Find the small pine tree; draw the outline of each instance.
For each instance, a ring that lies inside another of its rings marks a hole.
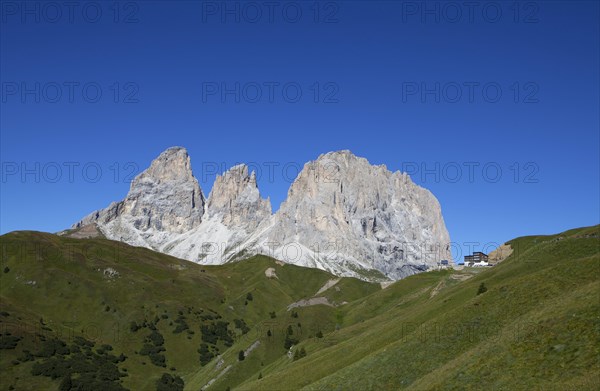
[[[293,335],[293,329],[291,325],[288,325],[287,332],[288,335]]]
[[[487,290],[487,288],[483,282],[479,285],[479,287],[477,293],[477,295],[479,295],[486,292]]]
[[[284,342],[284,347],[287,351],[289,349],[294,345],[296,345],[299,341],[296,339],[289,337],[291,336],[286,335]]]
[[[270,337],[272,336],[272,333],[270,329],[267,331],[267,336]]]
[[[262,372],[260,372],[258,378],[258,379],[262,379],[263,375],[262,377]]]
[[[62,380],[59,386],[59,391],[70,391],[72,386],[71,374],[67,374]]]
[[[323,338],[323,334],[320,330],[316,333],[316,337],[319,338]]]
[[[252,301],[253,299],[253,297],[251,293],[249,293],[251,292],[247,293],[246,300],[248,301]]]
[[[243,350],[240,350],[238,355],[238,359],[239,361],[243,361],[245,358],[245,354]]]
[[[8,273],[10,270],[11,269],[7,266],[3,269],[4,273]]]

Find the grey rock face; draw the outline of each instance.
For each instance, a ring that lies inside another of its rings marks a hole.
[[[199,186],[191,171],[189,156],[183,148],[170,148],[153,161],[150,167],[134,180],[126,199],[88,216],[73,227],[79,227],[95,223],[107,238],[152,248],[178,257],[205,264],[219,264],[257,253],[267,254],[286,262],[303,266],[320,268],[341,276],[354,276],[364,279],[375,279],[374,273],[395,280],[434,267],[442,259],[451,259],[449,248],[450,239],[445,226],[438,201],[429,191],[414,184],[406,173],[391,172],[384,166],[372,166],[366,159],[357,157],[348,151],[333,152],[322,155],[316,160],[306,164],[290,188],[287,199],[273,216],[269,200],[261,198],[254,173],[249,174],[247,166],[239,164],[217,178],[206,203]]]
[[[221,176],[217,176],[207,202],[206,212],[202,224],[198,227],[174,238],[163,247],[163,251],[175,256],[206,264],[221,264],[230,260],[243,250],[241,245],[256,229],[261,223],[269,220],[271,216],[271,205],[269,199],[262,199],[257,186],[255,173],[249,174],[247,166],[242,164],[233,167]]]
[[[270,250],[276,257],[286,262],[325,269],[335,274],[361,276],[360,270],[376,269],[391,279],[398,279],[435,266],[440,259],[450,259],[449,245],[450,239],[443,220],[439,203],[429,191],[414,184],[406,174],[390,172],[385,166],[372,166],[366,159],[357,157],[348,151],[341,151],[321,155],[316,161],[307,163],[289,190],[287,199],[273,218],[267,231],[259,234],[254,243],[258,248]]]
[[[95,222],[108,238],[157,249],[167,234],[186,232],[200,225],[204,211],[205,200],[196,178],[192,174],[189,155],[185,149],[180,147],[173,147],[168,149],[152,162],[150,167],[139,175],[132,181],[129,193],[123,201],[113,203],[105,209],[94,212],[75,224],[72,228],[78,228]]]
[[[267,219],[271,216],[271,205],[269,199],[263,200],[260,196],[256,181],[256,176],[254,172],[249,175],[247,166],[243,164],[232,167],[221,176],[217,176],[208,199],[207,208],[207,216],[219,216],[223,224],[232,228],[238,227],[242,227],[250,232],[256,228],[261,222]]]

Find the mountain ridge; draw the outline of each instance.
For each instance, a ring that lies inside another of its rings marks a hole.
[[[88,215],[71,228],[79,228],[94,223],[107,238],[145,247],[203,264],[220,264],[258,254],[269,255],[288,263],[319,268],[340,276],[352,276],[368,280],[373,279],[371,271],[382,273],[380,278],[396,280],[437,266],[440,259],[450,259],[449,238],[438,201],[431,192],[413,183],[407,173],[389,171],[385,165],[371,165],[366,158],[356,156],[349,150],[333,151],[319,155],[317,159],[306,163],[288,189],[287,198],[274,214],[269,199],[261,197],[254,172],[249,173],[247,164],[235,165],[216,178],[209,196],[205,197],[192,171],[190,157],[184,147],[170,147],[158,156],[145,171],[136,176],[125,199]]]

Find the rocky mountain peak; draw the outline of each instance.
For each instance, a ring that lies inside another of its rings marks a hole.
[[[77,228],[93,223],[97,223],[101,231],[110,239],[120,240],[132,244],[158,249],[164,239],[164,235],[158,233],[180,233],[185,232],[199,225],[204,213],[205,199],[197,180],[193,175],[189,156],[185,148],[179,147],[173,147],[166,150],[153,160],[149,168],[142,172],[132,181],[129,192],[124,200],[112,203],[109,207],[92,213],[73,226]]]
[[[186,149],[182,147],[170,147],[153,160],[149,168],[143,172],[133,181],[132,186],[138,181],[145,180],[150,180],[157,183],[168,181],[194,181],[190,160],[189,156]]]
[[[271,215],[271,208],[270,201],[261,198],[256,179],[256,174],[253,172],[249,174],[247,165],[243,164],[239,164],[231,168],[222,175],[217,176],[207,202],[207,212],[209,216],[221,215],[223,224],[241,226],[253,228]]]
[[[324,154],[315,160],[306,164],[290,188],[288,197],[274,217],[272,228],[267,235],[270,242],[281,244],[282,251],[288,243],[300,241],[304,252],[303,261],[314,267],[324,268],[336,274],[353,273],[348,270],[335,269],[349,260],[359,268],[379,270],[389,278],[398,279],[434,266],[441,259],[448,259],[450,255],[447,247],[450,241],[443,220],[439,203],[431,193],[413,183],[407,175],[390,171],[383,165],[376,166],[346,150]]]
[[[389,171],[385,165],[371,165],[367,159],[356,156],[348,150],[329,152],[306,164],[290,187],[287,198],[273,215],[270,201],[261,197],[257,183],[257,176],[244,164],[236,165],[217,177],[206,202],[199,185],[192,172],[189,156],[184,148],[174,147],[165,151],[152,162],[149,168],[136,177],[126,198],[88,216],[73,227],[77,228],[95,223],[107,238],[152,248],[179,257],[206,264],[221,264],[254,253],[268,254],[288,263],[323,269],[341,276],[351,276],[370,279],[373,271],[379,271],[386,278],[397,279],[435,267],[441,259],[450,259],[449,238],[437,199],[427,190],[413,183],[407,174]]]

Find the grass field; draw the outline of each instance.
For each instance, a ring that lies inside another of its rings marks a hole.
[[[515,252],[494,268],[438,271],[419,274],[397,282],[382,290],[379,285],[345,277],[319,295],[325,303],[288,309],[289,304],[312,298],[333,276],[320,270],[284,265],[262,256],[220,266],[204,266],[104,239],[73,239],[37,232],[16,232],[1,236],[2,258],[0,277],[1,373],[0,389],[35,390],[64,388],[68,379],[80,384],[100,379],[113,387],[135,390],[178,389],[178,385],[156,386],[163,373],[183,378],[186,390],[198,390],[208,384],[207,390],[400,390],[488,389],[493,390],[591,390],[600,387],[600,230],[598,226],[571,230],[558,235],[522,237],[509,242]],[[79,356],[76,348],[53,352],[48,341],[58,339],[68,346],[81,337],[96,344]],[[90,363],[85,371],[70,363],[85,359]],[[278,277],[269,279],[264,272],[272,267]],[[251,348],[242,361],[239,352]],[[488,291],[477,294],[482,282]],[[43,367],[47,372],[33,376]]]

